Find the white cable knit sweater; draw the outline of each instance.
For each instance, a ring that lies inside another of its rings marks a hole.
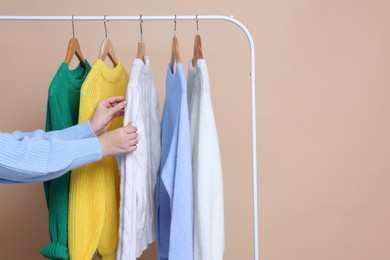
[[[192,152],[193,183],[194,201],[194,260],[222,260],[224,251],[224,209],[222,172],[219,143],[211,100],[207,65],[205,60],[200,59],[194,68],[191,62],[189,64],[187,88],[190,123],[191,144]]]
[[[117,157],[119,166],[121,179],[120,192],[121,193],[120,206],[119,243],[118,242],[117,260],[134,260],[141,255],[148,245],[156,239],[156,225],[154,195],[156,180],[160,162],[161,144],[158,101],[156,90],[153,79],[148,58],[147,57],[145,65],[142,60],[136,59],[133,63],[126,97],[128,102],[126,107],[124,119],[124,126],[131,122],[138,128],[138,144],[137,150],[124,156]]]

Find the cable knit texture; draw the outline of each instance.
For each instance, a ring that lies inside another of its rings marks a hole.
[[[70,70],[68,64],[62,62],[49,87],[48,94],[46,125],[46,131],[60,130],[77,124],[78,120],[80,93],[81,86],[91,68],[87,60],[84,68],[80,63],[75,70]],[[41,249],[41,254],[47,258],[52,259],[69,259],[68,248],[68,205],[69,193],[70,171],[58,178],[44,183],[45,192],[49,218],[49,229],[51,242]]]
[[[69,243],[70,259],[81,260],[91,260],[97,248],[102,259],[107,260],[115,259],[118,240],[119,204],[119,174],[117,164],[115,157],[105,157],[101,161],[86,165],[72,171],[70,188],[69,203]],[[96,61],[82,86],[80,96],[80,103],[79,122],[83,122],[91,118],[98,102],[102,99],[114,96],[123,96],[125,95],[129,77],[121,62],[113,69],[107,67],[103,60]],[[112,121],[108,131],[123,126],[123,118],[117,118]]]
[[[224,209],[222,171],[219,143],[213,109],[211,99],[207,64],[205,60],[199,59],[195,68],[189,61],[188,80],[188,103],[190,122],[191,145],[192,151],[192,166],[194,194],[194,260],[222,260],[224,251]]]
[[[120,194],[121,192],[120,207],[119,242],[117,256],[117,260],[134,260],[141,255],[148,245],[156,239],[155,211],[154,194],[156,182],[160,161],[161,142],[159,116],[158,99],[148,58],[146,56],[145,63],[141,59],[136,59],[133,63],[126,95],[127,101],[127,105],[124,118],[124,126],[131,122],[137,127],[138,140],[137,150],[131,153],[117,157],[120,170],[121,181]]]
[[[176,74],[173,74],[169,66],[166,79],[166,94],[161,125],[162,137],[161,164],[156,191],[157,221],[158,260],[193,260],[193,202],[192,179],[191,150],[187,96],[187,90],[186,81],[182,64],[176,64]]]
[[[6,133],[0,133],[0,183],[10,184],[17,183],[30,183],[41,182],[56,178],[62,175],[70,170],[88,163],[102,159],[102,151],[100,143],[92,130],[89,121],[82,124],[68,128],[64,130],[53,131],[47,133],[41,130],[26,133],[24,132],[16,131],[10,134]]]

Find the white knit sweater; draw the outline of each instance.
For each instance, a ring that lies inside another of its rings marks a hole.
[[[191,62],[189,64],[187,89],[188,95],[192,156],[193,176],[194,208],[194,260],[222,260],[224,251],[224,211],[222,171],[219,144],[215,120],[211,100],[207,65],[204,59],[200,59],[194,68]]]
[[[120,204],[120,214],[119,239],[117,257],[118,260],[134,260],[141,255],[148,245],[156,239],[156,234],[154,192],[156,184],[156,180],[160,162],[161,144],[158,101],[156,90],[153,79],[148,58],[147,57],[145,65],[142,60],[136,59],[133,63],[128,86],[126,98],[128,103],[125,111],[124,122],[124,126],[131,122],[138,128],[138,144],[137,150],[124,156],[117,157],[120,171],[121,180],[120,191],[121,195]]]

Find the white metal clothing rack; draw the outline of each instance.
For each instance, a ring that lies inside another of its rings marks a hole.
[[[170,20],[174,21],[179,20],[219,20],[228,21],[238,26],[245,34],[249,42],[250,48],[250,75],[251,97],[251,112],[252,134],[252,164],[253,198],[253,212],[254,234],[254,259],[258,260],[258,220],[257,187],[257,160],[256,137],[256,108],[255,85],[255,49],[253,39],[249,31],[242,23],[231,16],[213,15],[200,15],[180,16],[173,15],[171,16],[142,16],[143,21],[148,20],[153,21]],[[0,16],[0,20],[19,21],[94,21],[140,21],[141,16]]]

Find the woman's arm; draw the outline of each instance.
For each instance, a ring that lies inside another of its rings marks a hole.
[[[123,115],[122,109],[127,105],[123,97],[112,97],[100,101],[91,120],[79,125],[62,130],[49,132],[47,133],[41,130],[27,133],[16,131],[11,134],[4,133],[0,133],[0,183],[28,183],[45,181],[56,178],[70,170],[101,159],[104,156],[111,156],[131,152],[137,148],[137,129],[130,124],[121,128],[106,132],[113,118]],[[101,134],[97,138],[96,134]]]
[[[52,138],[57,138],[65,140],[75,140],[92,137],[96,137],[96,135],[99,135],[107,130],[110,124],[112,119],[124,115],[122,110],[126,106],[126,102],[124,97],[120,96],[116,96],[101,100],[97,105],[94,114],[91,119],[86,122],[61,130],[46,132],[42,130],[37,130],[33,132],[24,132],[16,131],[11,134],[18,140],[26,137],[43,139]]]
[[[12,134],[0,133],[0,183],[29,183],[45,181],[58,177],[70,170],[101,159],[104,156],[112,156],[126,153],[134,151],[137,147],[138,142],[136,133],[137,129],[130,124],[126,126],[104,133],[98,137],[94,137],[75,140],[65,140],[43,134],[39,139],[39,135],[16,137]],[[78,128],[72,128],[74,131]]]
[[[27,135],[22,137],[11,134],[0,133],[0,183],[31,183],[44,181],[58,177],[70,170],[101,159],[103,154],[101,145],[97,137],[86,138],[77,140],[67,140],[61,139],[39,132],[35,131],[31,137]],[[79,135],[75,132],[74,136]]]
[[[28,132],[14,131],[11,135],[18,140],[20,140],[25,137],[42,139],[55,138],[66,140],[76,140],[85,138],[96,137],[94,132],[91,127],[90,121],[80,124],[61,130],[46,132],[42,130],[37,130],[33,132]]]

